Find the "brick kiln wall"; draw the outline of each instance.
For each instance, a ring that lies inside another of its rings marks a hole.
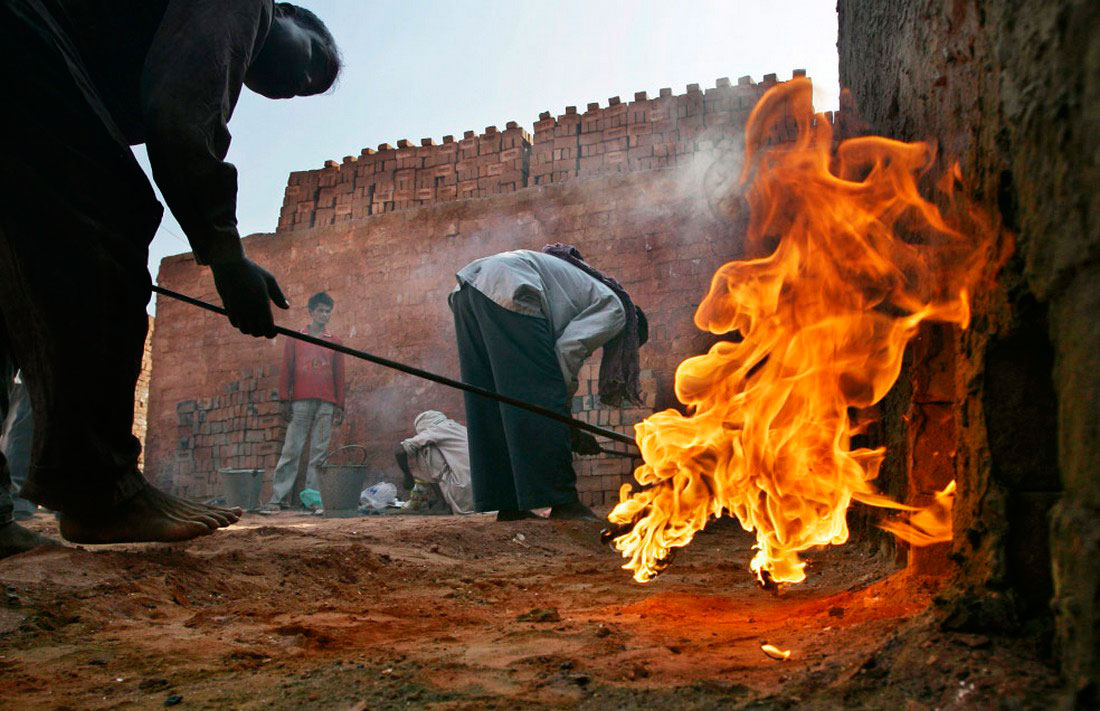
[[[670,89],[661,89],[657,98],[649,99],[646,92],[634,93],[634,100],[624,104],[618,96],[609,99],[607,108],[591,102],[582,115],[572,105],[556,118],[544,111],[530,135],[512,120],[502,132],[489,125],[481,135],[467,130],[461,140],[446,135],[438,145],[430,138],[421,139],[419,147],[407,139],[362,150],[358,157],[348,156],[341,162],[327,161],[322,169],[290,173],[278,224],[278,231],[340,224],[369,216],[445,202],[512,192],[531,186],[562,182],[580,177],[623,173],[682,165],[730,140],[737,140],[752,108],[766,90],[777,83],[776,75],[768,74],[759,84],[744,76],[735,84],[720,78],[714,88],[703,90],[696,84],[688,85],[685,95],[673,95]],[[796,69],[793,76],[804,76],[806,72]]]
[[[446,301],[456,270],[471,260],[496,252],[560,241],[577,245],[590,262],[618,278],[651,318],[651,342],[641,351],[647,407],[622,410],[601,409],[593,396],[599,353],[585,367],[574,411],[580,418],[625,432],[655,409],[674,406],[673,372],[681,359],[704,351],[716,339],[695,329],[691,319],[716,267],[741,255],[742,226],[723,219],[710,198],[739,154],[742,128],[753,104],[776,77],[769,75],[759,86],[746,77],[734,85],[724,80],[705,92],[693,84],[682,97],[665,90],[652,101],[640,93],[628,104],[612,99],[607,107],[540,118],[532,137],[511,123],[506,129],[415,146],[405,140],[317,170],[291,173],[277,232],[244,239],[250,257],[274,270],[294,307],[276,318],[281,325],[299,330],[309,322],[305,302],[317,290],[327,290],[337,302],[329,328],[348,345],[457,379],[458,369],[452,320]],[[218,468],[264,467],[266,492],[284,435],[275,393],[283,342],[243,338],[222,318],[167,299],[158,299],[150,404],[147,473],[158,482],[191,497],[219,495]],[[398,479],[391,453],[398,440],[411,435],[414,415],[431,407],[463,420],[461,393],[378,366],[348,359],[347,419],[333,434],[333,448],[350,442],[368,446],[369,481]],[[589,505],[610,504],[634,468],[631,459],[601,457],[577,459],[578,489]],[[209,272],[182,254],[162,261],[158,281],[162,286],[218,302]]]
[[[953,384],[943,402],[952,404],[939,431],[954,433],[952,468],[959,481],[953,559],[959,563],[956,596],[949,606],[948,625],[972,629],[1017,629],[1017,618],[1031,618],[1031,629],[1042,629],[1042,618],[1054,610],[1054,648],[1068,681],[1082,695],[1064,707],[1092,707],[1100,701],[1100,478],[1096,477],[1100,453],[1097,407],[1100,397],[1100,210],[1095,157],[1100,153],[1100,51],[1100,5],[1070,0],[1039,0],[941,3],[928,0],[840,0],[840,76],[874,131],[905,139],[934,137],[948,159],[960,158],[974,196],[1016,236],[1015,253],[1000,273],[998,289],[977,296],[973,326],[967,333],[945,333],[932,351],[950,352]],[[928,446],[910,456],[917,459],[935,448]]]

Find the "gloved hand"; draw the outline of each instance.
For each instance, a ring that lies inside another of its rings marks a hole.
[[[245,334],[273,338],[276,333],[269,301],[283,309],[289,309],[288,304],[274,276],[269,272],[243,256],[239,261],[222,262],[211,266],[217,291],[227,312],[230,323]]]
[[[571,447],[573,452],[582,455],[595,455],[601,453],[601,449],[597,441],[593,435],[578,429],[573,429],[571,432]]]

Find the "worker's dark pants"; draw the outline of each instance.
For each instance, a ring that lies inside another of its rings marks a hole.
[[[471,393],[464,393],[473,490],[476,511],[534,509],[577,501],[569,429],[565,424]],[[452,298],[462,379],[467,383],[542,406],[568,416],[566,386],[556,354],[554,337],[547,320],[506,310],[470,286],[463,286]]]
[[[140,443],[131,433],[135,384],[140,373],[147,322],[145,308],[151,292],[146,253],[162,212],[148,181],[96,93],[76,51],[37,0],[0,0],[0,83],[5,93],[5,109],[0,113],[5,145],[0,151],[0,169],[5,180],[0,195],[0,325],[9,353],[20,366],[31,401],[35,431],[28,479],[21,493],[25,498],[63,513],[92,513],[121,503],[146,485],[137,465]]]

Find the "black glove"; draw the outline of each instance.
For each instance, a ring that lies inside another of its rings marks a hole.
[[[289,306],[273,274],[246,258],[240,260],[212,265],[212,269],[216,288],[227,312],[230,323],[245,334],[273,338],[276,334],[270,303],[273,302],[282,309],[288,310]]]
[[[601,453],[601,449],[597,441],[594,436],[588,433],[574,428],[571,432],[571,447],[573,452],[582,455],[595,455]]]

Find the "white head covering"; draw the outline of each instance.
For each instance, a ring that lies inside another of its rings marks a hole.
[[[419,414],[414,420],[414,429],[419,434],[434,426],[442,423],[448,419],[442,412],[434,410],[428,410]]]

